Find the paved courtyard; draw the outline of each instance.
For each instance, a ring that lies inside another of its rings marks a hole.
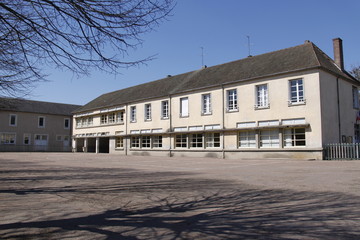
[[[0,239],[176,239],[360,239],[360,161],[306,161],[281,159],[273,160],[240,160],[193,158],[126,157],[102,154],[46,153],[0,153]]]

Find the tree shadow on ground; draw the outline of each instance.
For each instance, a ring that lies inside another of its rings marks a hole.
[[[23,195],[36,196],[36,195],[61,194],[65,196],[77,196],[77,201],[82,201],[86,198],[98,195],[116,195],[137,198],[143,198],[143,201],[114,204],[115,208],[109,208],[99,212],[76,217],[67,217],[65,212],[61,217],[22,221],[0,225],[0,239],[360,239],[360,199],[355,196],[332,192],[318,192],[263,189],[252,186],[222,180],[204,179],[182,173],[156,172],[144,172],[128,169],[94,169],[78,168],[80,169],[62,170],[52,181],[67,180],[67,184],[72,183],[70,187],[44,185],[49,179],[43,180],[41,172],[32,177],[38,185],[24,185],[20,187],[1,187],[0,194],[14,194],[19,197]],[[6,177],[8,184],[13,177],[18,182],[26,183],[31,178],[25,171],[17,175]],[[71,180],[71,176],[79,177]],[[52,203],[52,207],[56,208],[56,204]],[[100,200],[97,204],[102,205]]]

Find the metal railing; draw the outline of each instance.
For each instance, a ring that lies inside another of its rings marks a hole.
[[[326,144],[324,147],[324,160],[360,160],[360,143],[338,143],[334,144]]]

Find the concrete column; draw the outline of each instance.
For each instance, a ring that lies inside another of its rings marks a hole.
[[[96,139],[96,145],[95,152],[98,153],[99,153],[99,143],[100,139],[98,136]]]
[[[83,152],[87,152],[88,146],[88,139],[86,138],[84,138],[84,141]]]

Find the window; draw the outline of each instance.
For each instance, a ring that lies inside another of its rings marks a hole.
[[[180,135],[176,135],[175,140],[175,147],[178,148],[186,148],[187,146],[187,135],[185,134],[178,134]]]
[[[115,142],[115,148],[123,148],[123,137],[116,137]]]
[[[256,103],[255,108],[265,108],[269,107],[268,94],[268,88],[267,84],[262,84],[264,85],[257,85],[256,88]]]
[[[211,100],[211,95],[209,94],[203,94],[202,97],[202,114],[207,115],[211,114],[212,113]]]
[[[190,146],[193,148],[202,148],[203,146],[203,134],[191,134],[191,139]]]
[[[70,127],[70,119],[69,118],[65,118],[64,121],[64,129],[69,129]]]
[[[144,148],[150,148],[151,146],[151,137],[149,136],[142,136],[141,141],[141,147]]]
[[[100,124],[103,124],[101,125],[106,124],[108,123],[108,116],[106,114],[102,114],[104,115],[101,115],[101,119]]]
[[[12,126],[17,126],[17,115],[13,114],[10,114],[9,119],[9,125]]]
[[[124,113],[125,112],[121,111],[117,113],[116,116],[116,122],[119,123],[123,123],[124,121]]]
[[[220,147],[220,133],[206,133],[205,138],[205,145],[207,148]]]
[[[238,109],[237,96],[237,90],[235,89],[231,89],[233,90],[228,90],[227,93],[227,111],[236,111]]]
[[[38,117],[38,127],[40,128],[44,128],[45,126],[45,117]]]
[[[180,117],[188,117],[189,115],[188,101],[188,97],[183,97],[185,98],[180,98]]]
[[[79,127],[77,128],[82,127],[82,119],[78,118],[76,120],[76,127]]]
[[[30,145],[31,143],[31,134],[24,134],[23,144],[26,145]]]
[[[239,132],[239,148],[256,148],[256,135],[255,131],[243,131]]]
[[[162,136],[153,136],[153,148],[162,148]]]
[[[305,146],[306,145],[305,132],[305,128],[290,128],[284,130],[284,147]]]
[[[161,117],[162,119],[166,119],[169,118],[169,101],[165,100],[167,101],[162,101],[161,104]]]
[[[16,140],[16,134],[14,133],[0,133],[0,144],[15,144]]]
[[[116,118],[116,114],[114,113],[110,113],[108,116],[108,123],[111,124],[115,123]]]
[[[305,103],[304,94],[303,79],[296,79],[294,80],[290,80],[289,83],[289,104],[298,104]]]
[[[353,108],[358,109],[359,109],[359,95],[358,88],[356,87],[352,87],[353,103]]]
[[[131,106],[130,109],[130,122],[136,122],[136,106]]]
[[[279,130],[277,129],[271,129],[269,130],[261,130],[260,133],[260,147],[263,148],[272,148],[279,147]]]
[[[145,115],[144,113],[145,117],[145,121],[151,121],[151,104],[145,104]]]
[[[87,126],[92,126],[93,124],[93,117],[88,117],[87,120]]]
[[[131,148],[139,148],[140,146],[140,136],[135,136],[131,137]]]

